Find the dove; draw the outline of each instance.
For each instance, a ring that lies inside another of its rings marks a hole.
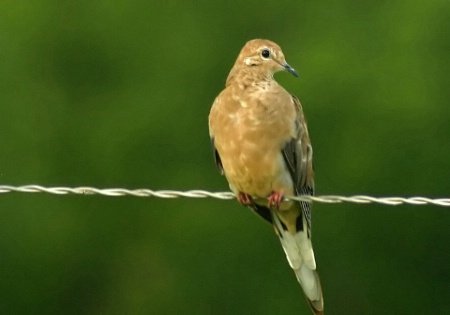
[[[284,70],[298,78],[298,73],[287,63],[280,47],[274,42],[263,39],[254,39],[245,44],[227,78],[225,88],[214,100],[209,116],[209,130],[215,161],[219,169],[226,178],[239,203],[249,207],[265,220],[272,224],[284,250],[289,264],[302,288],[309,304],[314,314],[323,314],[324,306],[322,290],[311,241],[311,203],[288,200],[284,196],[314,195],[313,151],[302,107],[298,98],[288,92],[274,80],[274,74]]]

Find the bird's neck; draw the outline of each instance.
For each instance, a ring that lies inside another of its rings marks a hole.
[[[251,86],[270,83],[274,81],[273,74],[269,72],[257,71],[252,68],[233,68],[230,72],[226,82],[226,86],[234,84],[241,84],[247,86]]]

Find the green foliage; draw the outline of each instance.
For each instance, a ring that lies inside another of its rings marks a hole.
[[[227,75],[242,45],[251,38],[268,38],[281,45],[289,63],[300,72],[300,81],[281,73],[276,78],[303,103],[314,145],[317,194],[344,194],[449,196],[450,135],[450,3],[446,1],[253,1],[212,2],[152,1],[78,1],[60,2],[40,0],[35,2],[3,1],[0,12],[0,183],[16,185],[31,184],[70,186],[84,185],[131,188],[227,190],[226,182],[215,169],[209,143],[207,119],[211,103],[223,87]],[[85,196],[6,194],[0,197],[0,314],[308,314],[306,304],[271,227],[235,202],[186,199],[171,200]],[[326,308],[331,314],[449,314],[450,211],[436,207],[402,206],[397,207],[315,204],[313,218],[313,242],[324,289]]]

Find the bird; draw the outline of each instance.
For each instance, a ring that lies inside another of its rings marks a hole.
[[[316,267],[316,263],[311,241],[311,203],[289,200],[285,196],[314,195],[314,174],[312,158],[313,152],[305,118],[299,98],[288,92],[274,80],[274,74],[284,70],[298,78],[298,72],[287,63],[280,47],[274,42],[264,39],[255,39],[247,42],[240,52],[226,80],[225,88],[214,100],[209,115],[209,132],[215,161],[220,171],[226,178],[239,203],[248,207],[272,225],[279,238],[290,266],[293,270],[300,284],[314,315],[324,314],[324,304],[321,284]]]

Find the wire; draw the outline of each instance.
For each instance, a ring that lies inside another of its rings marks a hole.
[[[60,195],[66,195],[70,194],[85,195],[122,196],[147,197],[165,198],[168,199],[184,197],[185,198],[212,198],[224,200],[234,199],[235,195],[231,192],[211,192],[203,190],[192,190],[186,191],[164,190],[136,189],[112,188],[102,189],[91,187],[45,187],[38,185],[12,186],[6,185],[0,185],[0,193],[10,193],[14,192],[27,193],[46,193]],[[361,195],[349,196],[328,195],[318,196],[312,196],[304,195],[302,196],[287,196],[286,200],[294,200],[308,202],[329,203],[327,204],[345,203],[368,204],[373,203],[392,206],[404,204],[415,205],[432,205],[450,207],[450,198],[435,198],[435,199],[424,197],[374,197]]]

